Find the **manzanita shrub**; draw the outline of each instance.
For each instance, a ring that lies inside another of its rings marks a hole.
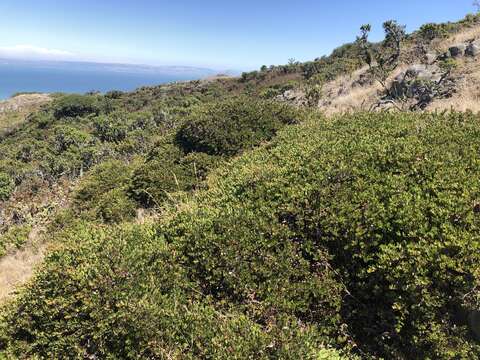
[[[176,141],[185,152],[202,152],[212,155],[234,155],[245,149],[251,148],[273,137],[284,125],[298,123],[302,117],[301,111],[285,104],[280,104],[274,101],[258,100],[243,96],[231,99],[199,106],[192,112],[176,134]]]
[[[79,117],[92,114],[98,114],[100,109],[97,103],[97,99],[93,96],[89,95],[82,95],[72,94],[70,95],[64,95],[55,100],[55,102],[53,106],[54,110],[54,115],[56,119],[67,118],[72,118]]]
[[[4,201],[9,199],[15,187],[13,181],[9,175],[5,173],[1,172],[0,173],[0,201]]]
[[[63,246],[48,257],[35,282],[27,286],[10,312],[3,315],[0,327],[0,357],[13,358],[35,357],[49,359],[88,358],[117,359],[228,359],[236,358],[341,359],[340,354],[324,346],[322,338],[313,326],[304,325],[300,328],[293,317],[284,317],[268,328],[257,323],[239,309],[218,307],[213,298],[204,295],[198,282],[189,278],[186,270],[178,260],[173,246],[158,238],[156,229],[150,225],[102,228],[86,223],[79,223],[64,235],[66,240]]]
[[[480,301],[480,118],[472,114],[415,114],[359,113],[328,119],[319,117],[283,130],[269,144],[240,156],[219,168],[206,178],[207,187],[169,209],[153,225],[112,227],[84,225],[69,229],[63,236],[65,245],[52,253],[35,278],[3,312],[0,328],[0,351],[11,357],[90,358],[316,359],[357,356],[367,359],[480,359],[480,346],[478,316]]]

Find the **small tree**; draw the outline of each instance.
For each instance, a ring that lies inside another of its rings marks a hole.
[[[361,55],[362,55],[364,61],[368,64],[369,68],[373,67],[372,66],[372,61],[371,46],[368,40],[368,37],[371,30],[371,25],[369,24],[365,24],[360,27],[361,35],[357,37],[356,41],[359,46]]]
[[[438,38],[442,38],[447,37],[448,33],[447,29],[444,24],[427,23],[427,24],[422,25],[420,29],[419,30],[419,34],[422,38],[428,42],[430,42],[435,39]]]
[[[357,39],[357,44],[359,45],[363,59],[369,66],[371,72],[378,81],[385,87],[385,81],[389,74],[397,67],[401,53],[401,46],[406,35],[405,26],[398,24],[395,20],[391,20],[384,23],[383,26],[385,34],[385,38],[380,47],[374,48],[368,39],[371,29],[371,25],[368,24],[360,26],[361,34]]]
[[[401,46],[406,36],[405,25],[399,25],[395,20],[388,20],[383,25],[385,34],[385,38],[379,46],[374,46],[370,43],[368,38],[372,28],[370,24],[362,25],[360,29],[361,33],[357,38],[356,42],[360,49],[360,52],[365,62],[369,67],[369,72],[381,85],[387,94],[387,97],[391,94],[386,82],[389,76],[392,72],[398,66],[401,53]]]

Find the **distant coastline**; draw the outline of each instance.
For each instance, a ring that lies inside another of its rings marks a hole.
[[[150,86],[179,81],[185,81],[206,78],[216,75],[219,71],[207,68],[183,66],[154,66],[106,63],[53,61],[35,61],[4,59],[0,59],[0,99],[6,99],[18,93],[53,93],[57,92],[74,93],[83,93],[91,91],[106,92],[112,90],[131,91],[142,86]]]

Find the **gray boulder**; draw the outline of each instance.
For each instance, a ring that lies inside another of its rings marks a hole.
[[[475,40],[477,41],[474,41],[467,46],[465,53],[466,56],[476,57],[476,56],[480,55],[480,40]]]
[[[422,87],[424,83],[430,83],[439,82],[442,76],[442,74],[438,66],[434,65],[416,64],[411,66],[397,76],[391,85],[390,94],[395,98],[404,98],[402,97],[414,98],[419,91],[419,87]]]
[[[441,74],[440,70],[438,66],[434,65],[414,64],[407,68],[407,70],[397,76],[396,80],[404,80],[405,78],[421,80],[428,81],[437,81],[441,78]]]
[[[428,65],[434,64],[437,59],[437,55],[435,53],[429,52],[425,55],[425,60]]]
[[[449,52],[451,57],[460,57],[464,56],[465,52],[466,52],[467,46],[466,44],[458,44],[449,48]]]
[[[291,89],[293,90],[288,90],[281,94],[275,97],[276,100],[289,103],[296,105],[301,105],[305,103],[305,94],[303,91],[296,89]]]

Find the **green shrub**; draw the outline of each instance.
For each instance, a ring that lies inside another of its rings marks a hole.
[[[121,91],[117,90],[113,90],[111,91],[107,91],[109,92],[105,93],[105,97],[111,99],[120,99],[123,95],[124,97],[125,93]]]
[[[260,101],[242,97],[217,103],[210,104],[197,108],[179,130],[176,135],[176,142],[187,152],[203,152],[213,155],[233,155],[244,149],[250,148],[272,138],[279,129],[286,124],[297,123],[301,117],[299,112],[288,106],[269,101]]]
[[[131,219],[135,216],[136,210],[136,204],[127,194],[130,185],[132,174],[135,164],[127,164],[123,162],[115,160],[103,162],[95,167],[80,181],[75,190],[74,195],[74,208],[89,217],[107,223],[116,223],[126,221]]]
[[[44,129],[51,125],[54,121],[55,120],[51,113],[50,113],[46,111],[38,111],[40,112],[36,112],[29,116],[29,121],[34,124],[40,129]]]
[[[53,105],[54,113],[55,118],[58,119],[70,117],[81,117],[92,114],[98,114],[99,110],[96,101],[95,96],[87,95],[65,95],[55,100]]]
[[[93,143],[93,139],[89,133],[85,132],[66,125],[64,126],[57,126],[54,130],[54,136],[52,140],[53,147],[57,153],[61,153],[70,149],[71,148],[78,148],[85,147]]]
[[[100,229],[84,224],[71,229],[67,234],[66,244],[49,256],[33,283],[20,293],[14,305],[20,306],[18,312],[3,313],[0,323],[0,354],[13,358],[92,358],[113,359],[166,358],[199,359],[264,358],[299,359],[342,358],[336,351],[326,349],[314,328],[304,325],[301,330],[291,318],[264,326],[255,323],[247,316],[236,310],[218,310],[211,300],[200,295],[201,288],[189,280],[183,268],[179,265],[169,244],[155,237],[155,231],[149,226]]]
[[[146,162],[135,170],[132,179],[132,183],[129,191],[136,200],[145,206],[160,206],[168,198],[169,194],[178,191],[183,191],[191,188],[195,182],[195,178],[194,167],[188,168],[182,165],[181,160],[184,154],[175,145],[168,144],[158,144],[155,148],[149,155]]]
[[[480,121],[473,114],[365,114],[346,115],[333,119],[319,118],[286,128],[267,146],[251,151],[212,172],[208,179],[208,189],[165,211],[153,227],[95,227],[92,223],[68,231],[64,246],[51,255],[37,277],[7,309],[0,323],[0,348],[15,357],[61,358],[71,354],[101,358],[155,358],[167,353],[186,358],[258,357],[318,359],[326,344],[357,352],[364,358],[407,359],[479,359],[480,348],[474,316],[479,311],[480,215]],[[146,162],[153,174],[180,169],[184,161],[191,163],[173,144],[158,144]],[[84,198],[95,199],[117,187],[101,185]],[[179,175],[169,186],[182,186]],[[114,183],[111,173],[106,171],[107,181],[101,183]],[[154,190],[163,186],[161,175],[157,186],[150,185]]]
[[[102,141],[111,142],[119,142],[123,141],[126,137],[128,132],[128,125],[123,117],[116,115],[108,115],[97,117],[94,122],[94,135]]]
[[[446,24],[441,24],[429,23],[421,26],[419,30],[419,33],[422,38],[428,41],[431,41],[437,38],[443,38],[447,36],[449,32],[448,25]]]
[[[14,225],[9,228],[4,234],[0,235],[0,257],[4,255],[7,249],[11,247],[16,248],[21,248],[26,242],[31,231],[31,226],[27,225]]]
[[[261,320],[270,312],[293,314],[302,322],[318,326],[323,333],[332,334],[345,327],[346,333],[338,332],[336,344],[356,343],[364,354],[384,358],[479,359],[480,344],[475,337],[478,327],[471,320],[478,310],[480,247],[479,173],[480,130],[478,118],[472,115],[359,114],[326,121],[315,121],[300,127],[291,127],[279,136],[268,149],[261,149],[239,159],[209,178],[209,191],[199,196],[162,229],[170,243],[178,243],[191,279],[199,279],[205,292],[222,302],[244,306]]]
[[[132,182],[129,191],[132,197],[145,207],[161,206],[163,202],[169,198],[170,194],[180,191],[191,191],[198,188],[206,178],[207,174],[221,163],[222,158],[202,153],[192,153],[185,155],[179,148],[168,142],[159,142],[147,156],[147,161],[136,169],[133,175]]]
[[[187,169],[189,169],[189,173],[193,174],[195,178],[194,185],[192,188],[194,187],[206,179],[208,174],[222,163],[223,159],[218,156],[209,155],[205,153],[198,153],[194,152],[188,154],[180,159],[180,164]]]
[[[139,132],[145,135],[145,131],[154,129],[157,125],[156,119],[152,113],[148,112],[141,112],[130,114],[118,111],[107,115],[97,117],[94,121],[94,135],[103,141],[119,143],[132,135],[132,133]]]
[[[136,203],[127,196],[126,188],[115,188],[99,196],[95,202],[96,204],[94,209],[96,218],[101,220],[106,223],[118,223],[130,220],[135,217],[136,211]]]
[[[9,199],[11,195],[15,188],[15,184],[14,183],[8,174],[1,172],[0,173],[0,201],[4,201]]]

